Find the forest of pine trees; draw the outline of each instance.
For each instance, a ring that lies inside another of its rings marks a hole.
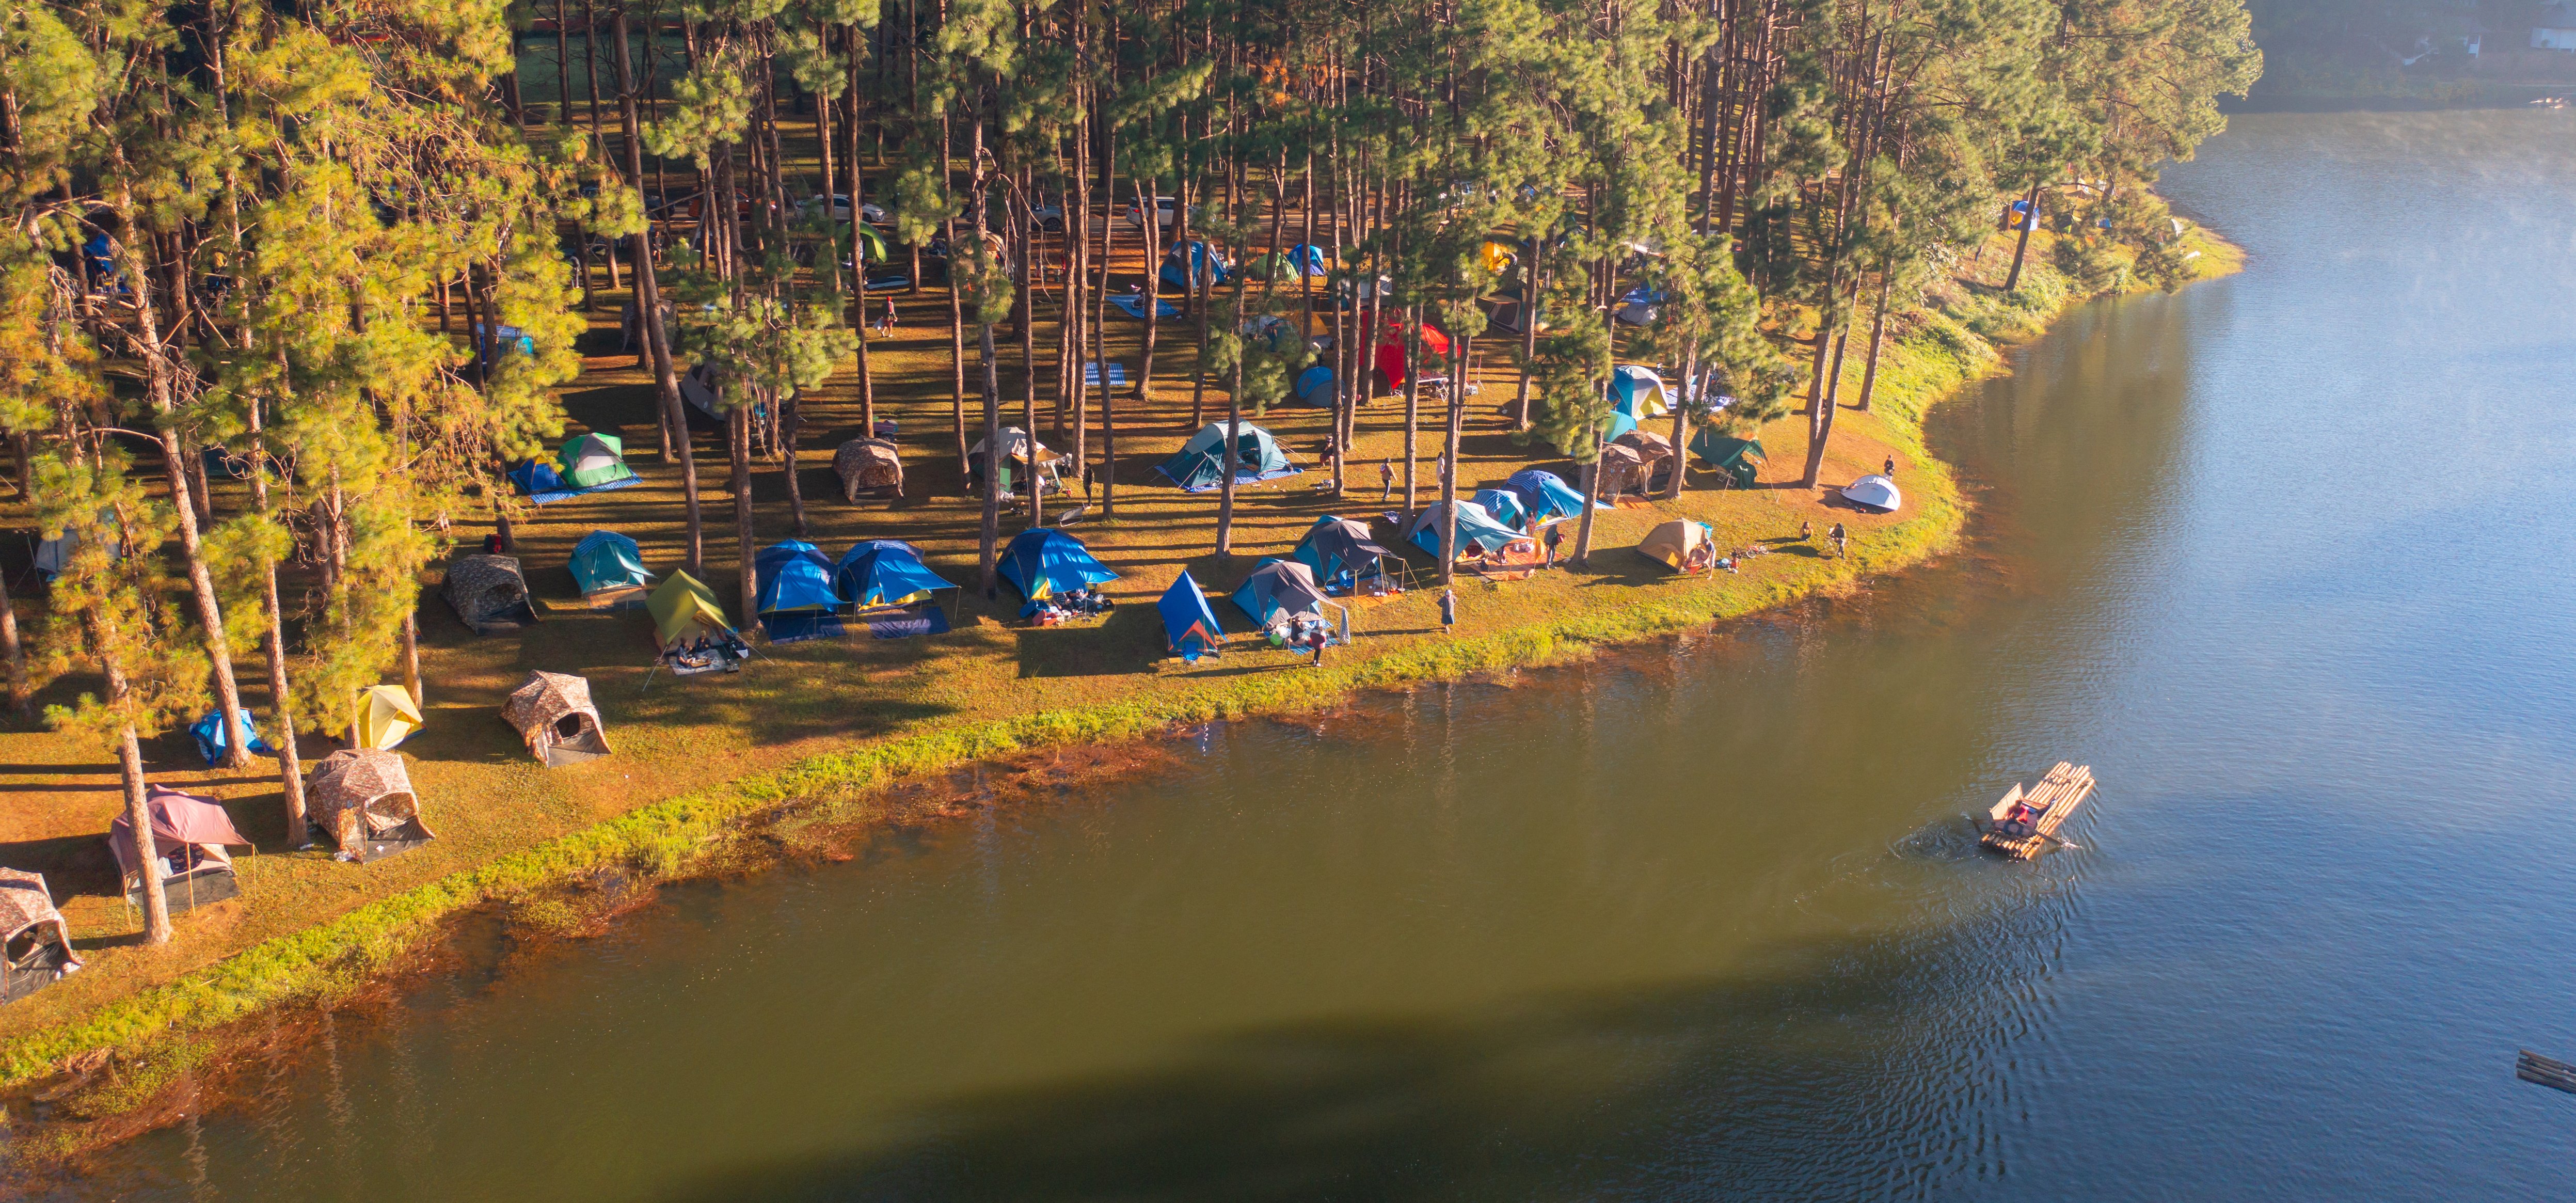
[[[1273,316],[1330,329],[1338,441],[1371,397],[1370,332],[1399,328],[1422,363],[1426,325],[1446,334],[1449,378],[1512,373],[1512,423],[1588,465],[1607,417],[1613,308],[1636,288],[1660,294],[1652,324],[1625,337],[1686,384],[1672,440],[1697,421],[1747,427],[1804,410],[1816,481],[1848,359],[1862,362],[1865,409],[1886,322],[2017,199],[2096,233],[2060,243],[2056,265],[2090,290],[2187,275],[2153,177],[2221,126],[2215,98],[2247,88],[2260,68],[2236,0],[1145,0],[673,0],[351,0],[11,3],[0,29],[0,415],[8,477],[70,553],[24,628],[0,605],[9,704],[24,716],[42,683],[71,674],[83,692],[43,717],[120,759],[136,833],[148,832],[139,742],[205,712],[236,713],[245,672],[262,678],[294,839],[302,839],[295,730],[346,728],[355,691],[395,673],[418,693],[416,610],[423,573],[466,530],[509,521],[504,466],[550,453],[590,307],[631,296],[662,422],[656,454],[685,482],[688,568],[702,571],[706,537],[680,377],[705,364],[725,412],[726,489],[744,597],[751,594],[753,474],[783,471],[799,534],[799,395],[844,372],[874,404],[859,291],[872,271],[903,275],[947,310],[952,425],[933,455],[1050,421],[1078,466],[1116,455],[1120,394],[1085,386],[1081,364],[1105,364],[1111,264],[1202,241],[1252,269],[1146,309],[1139,376],[1190,390],[1193,421],[1247,421],[1314,360],[1304,341],[1243,334]],[[1401,390],[1407,499],[1423,455],[1456,465],[1464,396],[1423,391],[1417,371]],[[991,588],[1003,498],[984,489],[980,584]],[[1533,303],[1545,322],[1489,330],[1488,302],[1505,293]],[[1328,280],[1290,288],[1297,246],[1322,248]],[[1232,481],[1217,502],[1216,551],[1233,539]],[[215,506],[210,462],[249,482]],[[1169,197],[1170,225],[1123,216]],[[1098,506],[1114,516],[1120,482],[1104,473]],[[151,888],[150,938],[170,932]]]

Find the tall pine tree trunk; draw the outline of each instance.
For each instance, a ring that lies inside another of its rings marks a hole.
[[[728,439],[731,471],[730,476],[737,540],[739,588],[746,627],[756,617],[757,597],[755,566],[753,511],[750,477],[750,431],[753,396],[736,396],[727,411]]]
[[[2027,248],[2031,234],[2037,223],[2037,201],[2041,186],[2039,181],[2034,180],[2025,198],[2028,209],[2017,222],[2018,230],[2014,255],[2003,290],[2008,293],[2015,291],[2023,268]]]

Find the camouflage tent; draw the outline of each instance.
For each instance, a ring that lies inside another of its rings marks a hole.
[[[459,557],[448,568],[443,594],[465,624],[478,634],[518,628],[536,621],[525,579],[515,557],[476,554]]]
[[[857,502],[862,496],[885,497],[901,497],[903,489],[903,470],[896,445],[888,440],[877,438],[862,438],[844,442],[836,451],[832,464],[843,485],[846,501]]]
[[[52,901],[42,876],[34,873],[0,868],[0,958],[0,1004],[17,1000],[80,968],[81,962],[72,949],[67,926]]]
[[[420,819],[419,803],[400,755],[378,749],[343,749],[321,760],[307,786],[312,816],[339,844],[341,858],[365,863],[418,846],[434,836]]]
[[[593,703],[589,685],[583,677],[532,670],[527,681],[508,696],[502,709],[503,718],[521,733],[532,754],[551,768],[609,755],[602,719]]]

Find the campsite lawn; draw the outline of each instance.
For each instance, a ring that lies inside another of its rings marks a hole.
[[[1212,554],[1217,497],[1160,486],[1150,469],[1189,436],[1188,323],[1166,324],[1151,397],[1120,400],[1119,517],[1071,526],[1121,578],[1104,589],[1120,604],[1109,618],[1039,630],[1020,623],[1013,589],[990,601],[974,588],[979,501],[964,496],[953,444],[945,296],[903,294],[896,333],[871,343],[880,417],[899,421],[908,484],[904,500],[843,503],[830,450],[859,431],[856,379],[847,369],[806,403],[800,474],[815,543],[834,559],[858,539],[908,539],[961,591],[949,635],[874,642],[857,626],[847,639],[768,647],[740,675],[648,679],[650,624],[641,611],[599,612],[581,606],[565,560],[583,534],[605,527],[635,537],[656,574],[680,565],[683,531],[677,469],[655,460],[649,383],[617,345],[617,295],[604,293],[584,343],[586,372],[563,392],[572,427],[621,434],[643,485],[523,511],[516,540],[544,621],[522,632],[474,637],[429,586],[420,606],[426,727],[401,746],[436,842],[364,868],[287,847],[273,761],[239,772],[206,769],[180,731],[146,744],[153,781],[222,800],[259,852],[242,860],[242,898],[182,916],[172,943],[149,949],[119,896],[103,834],[121,802],[113,759],[21,725],[0,734],[0,864],[46,874],[88,969],[0,1013],[0,1044],[18,1044],[241,951],[646,805],[813,757],[997,719],[1193,696],[1330,700],[1307,692],[1255,689],[1263,675],[1308,672],[1301,656],[1246,638],[1195,667],[1167,657],[1152,602],[1184,567],[1212,594],[1229,593],[1264,555],[1280,555],[1321,514],[1371,519],[1403,502],[1380,503],[1376,465],[1391,457],[1402,472],[1402,401],[1383,397],[1362,412],[1346,497],[1320,490],[1325,411],[1289,406],[1260,419],[1308,470],[1238,494],[1235,555]],[[1578,644],[1606,615],[1682,600],[1696,616],[1732,615],[1925,558],[1956,536],[1963,511],[1947,472],[1921,449],[1922,410],[1997,360],[1991,342],[2030,335],[2063,304],[2063,286],[2045,266],[2043,234],[2017,298],[1963,279],[1937,289],[1933,305],[1895,321],[1873,413],[1841,412],[1821,480],[1838,486],[1895,458],[1906,506],[1884,517],[1833,504],[1831,488],[1794,488],[1807,447],[1802,417],[1760,431],[1770,457],[1756,489],[1717,490],[1715,474],[1692,472],[1680,501],[1631,502],[1598,518],[1591,564],[1498,585],[1461,577],[1458,640],[1554,627]],[[498,714],[503,697],[536,668],[588,677],[616,754],[559,770],[539,767]],[[1483,389],[1468,406],[1460,495],[1534,465],[1577,480],[1572,466],[1541,444],[1514,441],[1505,415],[1516,380],[1506,358],[1480,356]],[[1436,584],[1397,598],[1353,603],[1356,645],[1332,651],[1334,670],[1399,658],[1440,640]],[[1651,526],[1677,515],[1711,522],[1722,547],[1771,546],[1736,574],[1684,580],[1632,550]],[[724,451],[711,430],[696,441],[707,523],[706,581],[740,620]],[[791,537],[779,463],[754,462],[758,546]],[[1436,501],[1437,413],[1424,413],[1419,500]],[[1006,425],[1020,421],[1016,338],[1003,339]],[[1136,370],[1141,323],[1114,327],[1111,357]],[[1051,359],[1041,351],[1039,431],[1052,447]],[[240,666],[248,704],[265,716],[264,678],[254,659]],[[1822,533],[1838,520],[1854,532],[1850,559],[1834,559]],[[96,683],[76,676],[54,683],[39,701],[64,702]],[[1212,606],[1230,634],[1251,632],[1249,619],[1220,597]],[[2010,255],[2001,238],[1982,258],[1988,286]],[[29,580],[25,545],[9,548],[12,584]],[[1851,355],[1841,397],[1857,399],[1861,355]],[[307,735],[308,763],[336,745]],[[1208,415],[1223,417],[1221,390],[1208,389]],[[23,624],[41,605],[18,589]],[[1815,523],[1815,540],[1792,540],[1802,519]],[[1430,557],[1412,553],[1418,576],[1431,581]],[[455,530],[460,544],[480,541],[481,526]],[[22,500],[7,515],[27,526]]]

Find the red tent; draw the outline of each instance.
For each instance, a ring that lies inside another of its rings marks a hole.
[[[152,786],[146,800],[157,854],[166,858],[193,844],[202,857],[221,863],[230,863],[225,846],[251,844],[235,830],[226,811],[218,804],[160,786]],[[122,869],[128,876],[137,873],[130,823],[122,813],[112,822],[109,841]]]
[[[1375,365],[1386,378],[1390,389],[1402,389],[1407,377],[1406,346],[1407,335],[1403,322],[1389,322],[1375,351]],[[1426,354],[1445,358],[1450,353],[1450,342],[1446,335],[1428,324],[1419,327],[1422,348]]]

